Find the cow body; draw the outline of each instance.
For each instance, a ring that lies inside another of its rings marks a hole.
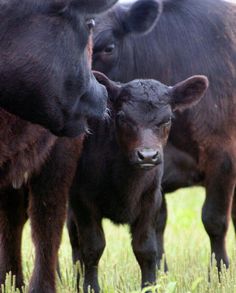
[[[161,191],[160,186],[163,170],[163,147],[166,142],[170,127],[171,112],[182,106],[187,107],[203,94],[207,87],[206,79],[196,77],[173,87],[173,91],[169,88],[154,80],[135,80],[123,85],[116,86],[105,83],[110,94],[110,108],[111,117],[109,121],[95,120],[90,123],[91,130],[93,134],[85,138],[82,156],[79,160],[75,178],[71,188],[68,226],[72,247],[74,262],[79,261],[85,266],[84,292],[88,292],[89,285],[95,292],[99,292],[97,276],[97,266],[105,245],[104,235],[101,222],[103,218],[108,218],[118,224],[129,224],[131,229],[133,250],[141,269],[142,277],[142,286],[154,283],[156,278],[156,262],[158,257],[157,236],[155,228],[155,223],[158,216],[158,208],[161,203]],[[118,92],[114,102],[114,94]],[[190,99],[190,89],[192,94]]]
[[[202,213],[203,222],[211,242],[211,249],[216,255],[217,264],[219,269],[221,259],[228,267],[228,259],[225,247],[225,238],[228,226],[232,201],[236,180],[236,154],[235,150],[236,138],[235,106],[236,100],[236,8],[235,4],[220,1],[204,0],[197,1],[190,0],[168,1],[158,2],[160,7],[155,20],[148,7],[153,6],[153,1],[138,1],[134,4],[119,5],[97,20],[97,26],[94,38],[94,54],[93,65],[95,69],[100,70],[115,80],[122,81],[128,81],[134,78],[155,78],[167,83],[173,83],[193,73],[204,74],[209,77],[210,86],[206,98],[192,108],[176,114],[170,136],[170,142],[177,148],[189,154],[196,163],[200,174],[205,178],[203,183],[206,188],[206,199]],[[153,27],[153,31],[140,35],[140,27],[147,26],[148,20]],[[149,13],[142,14],[144,5]],[[132,15],[132,21],[127,17]]]

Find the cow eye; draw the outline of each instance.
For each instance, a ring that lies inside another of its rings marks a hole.
[[[93,19],[88,19],[86,22],[88,29],[91,30],[95,27],[95,20]]]
[[[169,127],[171,124],[171,119],[169,119],[169,120],[163,123],[162,125],[165,127]]]
[[[156,128],[159,129],[165,127],[169,127],[171,124],[171,118],[166,121],[162,121],[161,123],[156,124]]]
[[[108,54],[111,54],[113,51],[115,47],[115,44],[110,44],[104,48],[104,52]]]

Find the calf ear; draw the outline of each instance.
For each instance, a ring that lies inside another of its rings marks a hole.
[[[113,6],[118,0],[73,0],[73,2],[72,2],[74,7],[78,7],[81,11],[87,14],[98,14],[104,12]]]
[[[173,111],[178,110],[183,110],[192,106],[199,102],[206,91],[209,85],[209,83],[207,77],[202,75],[197,75],[189,78],[177,84],[173,87],[171,89],[171,103],[172,109]]]
[[[124,27],[126,33],[137,33],[137,34],[149,32],[154,26],[156,23],[161,13],[162,9],[162,4],[161,0],[140,0],[136,2],[130,7],[130,8],[124,19],[123,23]]]
[[[93,71],[93,73],[98,82],[102,84],[106,87],[109,97],[111,101],[115,101],[119,95],[121,91],[121,88],[116,82],[112,81],[106,76],[102,73],[97,71]]]

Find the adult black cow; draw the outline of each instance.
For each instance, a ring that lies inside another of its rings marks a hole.
[[[5,1],[0,0],[0,107],[31,122],[40,124],[59,136],[76,136],[84,131],[87,116],[102,115],[106,106],[106,91],[95,79],[90,69],[91,53],[90,31],[92,26],[91,15],[95,13],[103,12],[116,2],[116,0],[78,0],[74,1],[70,0],[55,1],[25,0],[20,1],[14,0]]]
[[[177,113],[170,136],[170,142],[176,147],[190,154],[197,163],[199,170],[203,175],[205,179],[203,184],[206,188],[206,198],[202,212],[202,219],[211,243],[211,251],[215,253],[218,269],[222,260],[228,268],[229,262],[225,246],[225,239],[228,227],[232,202],[236,179],[236,46],[236,5],[219,0],[169,0],[163,1],[141,0],[133,4],[116,6],[106,14],[96,19],[97,25],[94,37],[94,48],[93,67],[105,73],[112,79],[125,82],[137,78],[155,78],[167,84],[172,84],[193,74],[204,74],[209,77],[210,85],[206,98],[193,108]],[[152,31],[145,34],[139,34],[147,31],[153,27]]]

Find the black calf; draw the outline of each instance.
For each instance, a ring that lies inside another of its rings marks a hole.
[[[99,286],[97,278],[97,267],[105,245],[104,235],[101,223],[102,218],[109,218],[115,223],[121,224],[128,223],[131,229],[133,251],[140,266],[142,275],[142,286],[155,283],[156,277],[156,265],[162,251],[157,246],[160,234],[156,226],[156,220],[161,202],[161,192],[160,185],[163,172],[163,147],[167,140],[171,124],[172,111],[190,106],[201,98],[207,87],[207,79],[203,77],[193,77],[170,88],[154,80],[135,80],[126,84],[118,85],[106,79],[103,75],[97,74],[98,80],[106,85],[110,97],[109,104],[111,115],[110,121],[94,120],[90,123],[92,134],[85,139],[83,153],[78,163],[77,172],[71,191],[70,198],[68,226],[72,245],[74,262],[79,261],[85,266],[85,272],[84,291],[87,292],[89,284],[95,292],[99,292]]]

